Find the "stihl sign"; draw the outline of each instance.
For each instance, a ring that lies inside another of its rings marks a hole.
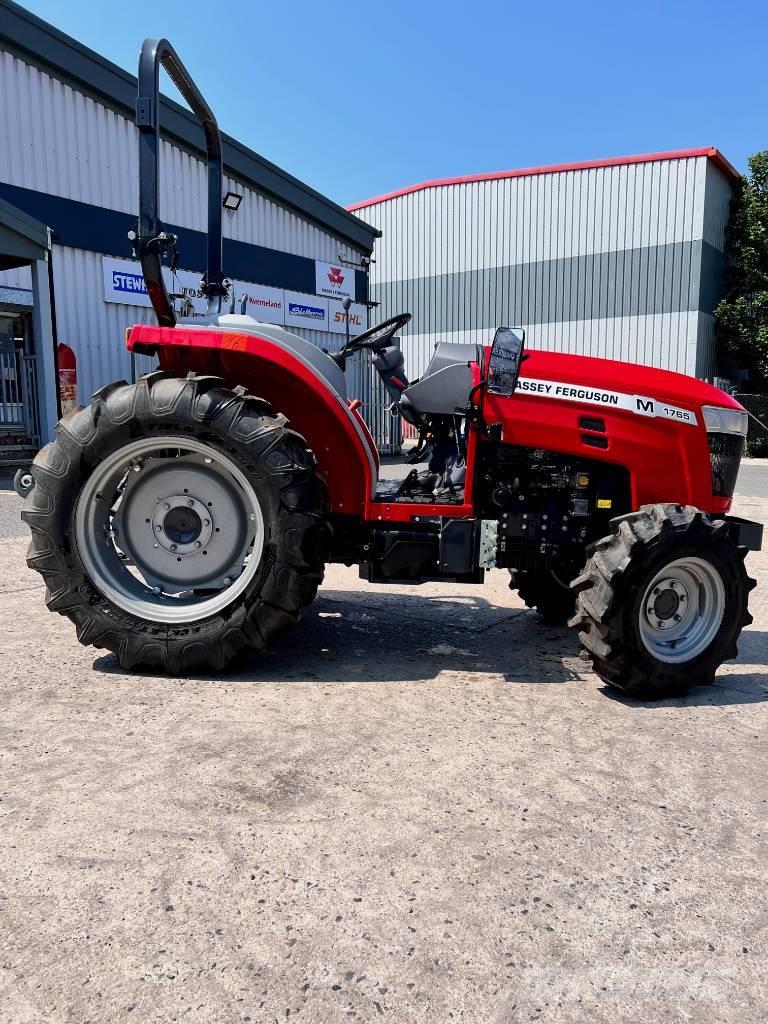
[[[335,264],[316,261],[316,294],[337,298],[349,297],[355,299],[355,274],[354,269]]]
[[[337,311],[334,316],[334,322],[338,324],[344,324],[348,320],[351,328],[356,327],[362,328],[362,316],[357,313],[346,313],[343,311]]]

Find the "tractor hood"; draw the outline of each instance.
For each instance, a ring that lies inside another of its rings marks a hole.
[[[741,405],[727,393],[703,381],[680,373],[624,362],[548,351],[526,350],[527,357],[522,364],[517,390],[521,394],[537,393],[549,397],[582,398],[587,401],[597,400],[597,404],[610,404],[609,396],[613,393],[623,396],[638,396],[656,400],[683,409],[695,410],[705,405],[742,409]],[[551,381],[557,388],[558,384],[570,385],[580,390],[566,395],[548,391],[540,384]]]

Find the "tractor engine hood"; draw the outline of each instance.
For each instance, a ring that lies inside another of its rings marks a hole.
[[[629,409],[642,413],[644,403],[649,399],[681,411],[688,410],[694,413],[704,405],[742,410],[742,406],[727,393],[703,381],[680,373],[618,361],[547,351],[527,350],[527,357],[521,367],[517,388],[519,394],[533,394],[557,400],[580,401],[603,406]]]

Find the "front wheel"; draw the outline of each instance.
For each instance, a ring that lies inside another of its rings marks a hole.
[[[579,629],[580,640],[601,679],[610,686],[635,697],[653,699],[684,694],[690,686],[711,684],[719,664],[737,655],[737,643],[742,627],[753,621],[747,609],[748,595],[756,583],[747,574],[743,563],[748,549],[737,547],[729,535],[727,524],[690,507],[675,505],[653,505],[612,521],[613,533],[597,542],[582,574],[571,585],[577,596],[576,613],[569,623]]]
[[[159,371],[130,386],[121,381],[97,392],[90,407],[76,410],[58,424],[56,441],[39,452],[32,467],[34,483],[21,513],[33,533],[27,563],[46,579],[48,607],[73,619],[81,642],[113,651],[123,667],[155,667],[173,673],[222,668],[242,649],[260,650],[310,603],[321,581],[329,531],[327,492],[305,443],[267,403],[238,388],[231,390],[219,378],[190,375],[183,380]]]

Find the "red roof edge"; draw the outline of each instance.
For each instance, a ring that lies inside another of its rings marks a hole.
[[[431,180],[400,189],[349,205],[345,208],[351,212],[389,200],[428,189],[452,185],[588,169],[637,164],[657,161],[674,160],[698,157],[707,157],[727,176],[734,180],[741,179],[741,175],[717,148],[713,147],[696,148],[609,158],[545,166],[444,178]]]

